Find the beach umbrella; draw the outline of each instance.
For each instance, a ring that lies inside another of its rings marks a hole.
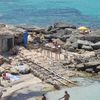
[[[88,30],[88,28],[84,26],[82,26],[77,29],[81,30]]]

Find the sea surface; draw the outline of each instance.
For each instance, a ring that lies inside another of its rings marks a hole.
[[[56,22],[64,22],[71,23],[77,25],[85,25],[91,27],[96,28],[100,27],[100,0],[0,0],[0,22],[4,23],[17,24],[30,24],[44,26],[48,26],[46,25],[52,24]]]

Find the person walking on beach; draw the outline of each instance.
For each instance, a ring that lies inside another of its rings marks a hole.
[[[67,91],[65,91],[65,95],[63,97],[59,98],[59,100],[64,98],[64,100],[69,100],[70,96]]]
[[[42,100],[47,100],[46,96],[43,94]]]

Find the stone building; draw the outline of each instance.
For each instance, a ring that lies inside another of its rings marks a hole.
[[[3,52],[8,51],[12,48],[17,44],[22,42],[22,36],[24,35],[22,35],[25,30],[21,28],[16,27],[12,25],[10,25],[0,24],[0,53]],[[17,38],[17,42],[16,40]]]
[[[0,52],[4,52],[10,50],[14,45],[14,36],[11,31],[0,31]]]

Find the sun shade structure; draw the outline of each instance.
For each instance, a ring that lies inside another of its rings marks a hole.
[[[88,30],[88,28],[84,26],[82,26],[77,29],[81,30]]]

